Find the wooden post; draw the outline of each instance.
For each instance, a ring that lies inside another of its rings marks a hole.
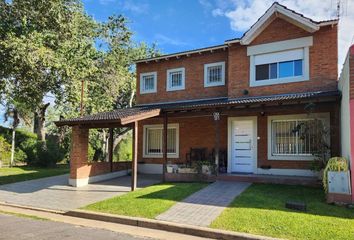
[[[138,121],[136,121],[134,122],[133,135],[133,157],[132,161],[131,178],[131,191],[135,191],[135,190],[137,186],[137,168],[138,150]]]
[[[218,173],[219,161],[220,143],[220,113],[218,112],[214,112],[213,114],[215,125],[215,158],[216,170],[217,170],[216,174]]]
[[[113,146],[113,130],[115,129],[111,128],[109,130],[109,135],[108,150],[110,167],[110,171],[113,172],[113,149],[114,151]]]
[[[166,168],[167,162],[167,140],[168,120],[167,113],[164,114],[163,125],[163,181],[165,181]]]

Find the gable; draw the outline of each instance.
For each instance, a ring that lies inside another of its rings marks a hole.
[[[261,33],[251,42],[250,41],[250,45],[260,44],[279,41],[287,40],[309,36],[311,35],[311,33],[279,17],[275,17]],[[286,29],[286,31],[283,30]]]

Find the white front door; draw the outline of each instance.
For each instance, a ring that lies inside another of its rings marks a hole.
[[[232,145],[231,143],[232,151],[232,158],[231,165],[232,163],[231,172],[253,173],[253,169],[256,156],[255,141],[255,137],[254,120],[244,119],[246,120],[236,120],[232,122],[232,128],[231,132],[232,136]]]

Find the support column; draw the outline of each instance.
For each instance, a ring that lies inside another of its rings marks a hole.
[[[110,165],[110,171],[113,172],[113,135],[114,131],[113,130],[115,129],[111,128],[109,129],[109,133],[108,150],[108,155],[109,153],[108,157]]]
[[[135,190],[137,186],[137,170],[138,152],[138,121],[136,121],[135,123],[134,121],[133,134],[133,157],[132,161],[131,178],[131,191],[135,191]]]
[[[69,185],[76,187],[84,186],[88,184],[89,174],[89,169],[87,168],[88,162],[88,149],[89,129],[84,128],[80,128],[80,126],[73,126],[72,131],[72,141],[71,145],[70,164],[70,172]]]
[[[164,183],[166,180],[165,176],[166,174],[167,156],[167,142],[168,118],[167,113],[164,114],[163,123],[163,179]]]
[[[219,161],[220,143],[220,113],[218,112],[214,112],[213,114],[215,126],[215,163],[217,167],[216,170],[217,171],[216,174],[218,174],[219,166]]]

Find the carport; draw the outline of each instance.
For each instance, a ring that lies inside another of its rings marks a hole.
[[[134,191],[137,185],[137,160],[138,138],[138,131],[139,121],[150,118],[160,116],[160,108],[138,107],[133,108],[119,109],[109,112],[104,112],[92,115],[58,121],[54,123],[59,127],[66,126],[72,127],[72,138],[70,158],[70,170],[69,185],[77,187],[85,186],[89,183],[107,180],[113,178],[126,175],[128,168],[125,163],[117,162],[113,162],[113,132],[114,128],[128,127],[133,129],[133,158],[131,164],[131,190]],[[88,160],[89,129],[96,129],[99,128],[109,128],[108,162],[93,162],[91,164]],[[164,121],[164,132],[167,140],[167,121]],[[167,159],[166,150],[163,158]],[[164,148],[168,147],[165,144]]]

